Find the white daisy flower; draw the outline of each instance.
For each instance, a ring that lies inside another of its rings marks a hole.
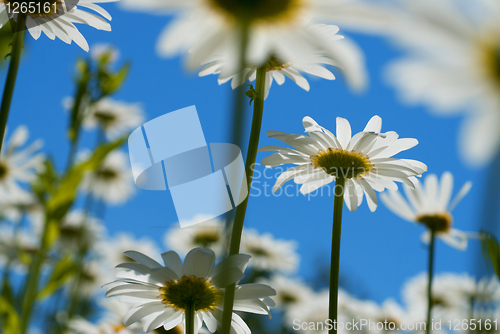
[[[171,228],[165,233],[164,240],[164,244],[167,248],[175,251],[182,255],[187,254],[192,249],[198,247],[206,247],[212,249],[217,256],[221,256],[223,251],[224,242],[225,221],[217,218],[209,221],[202,216],[199,216],[194,219],[202,222],[195,224],[187,223],[188,227],[182,228]]]
[[[314,294],[314,291],[301,280],[296,278],[292,278],[277,274],[268,279],[262,279],[258,281],[273,287],[276,291],[276,295],[274,299],[276,303],[276,307],[286,310],[298,306],[302,305],[310,300]]]
[[[112,237],[100,241],[99,243],[95,248],[102,260],[104,265],[108,267],[114,267],[117,263],[121,263],[125,261],[130,261],[130,258],[124,255],[125,252],[131,249],[137,249],[139,252],[147,254],[160,254],[160,251],[155,241],[147,237],[136,238],[133,234],[121,232]],[[160,260],[159,257],[154,260]]]
[[[86,245],[91,246],[106,236],[106,228],[99,219],[89,216],[80,210],[75,210],[68,213],[62,220],[59,226],[59,237],[57,241],[60,248],[64,250],[73,249],[78,246],[81,241],[85,241]],[[37,235],[41,235],[44,224],[44,214],[31,217],[30,221],[34,230]]]
[[[104,132],[108,139],[115,139],[120,136],[127,134],[131,131],[140,126],[141,126],[144,120],[144,112],[140,104],[132,104],[107,98],[103,98],[89,107],[86,112],[83,122],[83,127],[86,129],[93,129],[100,127]]]
[[[95,171],[85,175],[81,183],[80,188],[84,193],[91,194],[95,199],[102,200],[107,203],[116,205],[125,203],[135,193],[135,189],[128,155],[121,151],[115,150],[108,154],[99,168]]]
[[[104,308],[105,312],[98,322],[95,324],[83,318],[71,319],[68,323],[68,327],[71,332],[77,334],[137,334],[142,333],[142,327],[140,323],[133,324],[126,328],[122,323],[123,318],[129,309],[128,305],[115,299],[99,300],[99,305]]]
[[[22,125],[15,129],[3,149],[0,158],[0,196],[12,199],[17,198],[23,199],[29,197],[29,193],[21,187],[19,183],[30,183],[35,180],[37,173],[41,172],[43,168],[44,155],[38,151],[43,146],[43,142],[39,139],[22,149],[20,148],[25,145],[29,136],[29,132],[26,126]]]
[[[300,72],[302,72],[328,80],[335,80],[334,74],[324,67],[327,65],[336,66],[343,70],[348,82],[352,89],[358,90],[364,87],[364,78],[359,68],[363,66],[361,60],[357,66],[352,65],[353,60],[360,60],[363,58],[358,54],[356,54],[357,49],[351,48],[349,42],[342,43],[343,36],[337,35],[338,27],[330,25],[319,24],[310,27],[311,30],[320,30],[329,31],[329,43],[334,43],[332,47],[334,50],[341,49],[340,55],[328,55],[327,53],[319,51],[307,61],[299,62],[287,62],[272,55],[265,65],[267,70],[265,92],[265,98],[267,98],[271,85],[275,80],[278,85],[282,85],[285,81],[285,77],[288,77],[304,90],[309,91],[310,87],[309,82]],[[231,80],[231,87],[234,89],[248,81],[252,82],[256,80],[257,66],[247,66],[243,73],[237,75],[224,70],[228,61],[227,57],[217,56],[213,56],[199,72],[199,76],[204,76],[212,74],[219,74],[218,85],[223,84]],[[349,57],[343,55],[346,53],[351,53]]]
[[[26,28],[34,39],[38,40],[42,32],[53,41],[56,37],[69,45],[73,41],[85,51],[89,51],[89,47],[86,40],[73,23],[85,24],[100,30],[111,31],[111,25],[104,19],[111,20],[111,17],[108,12],[95,3],[113,2],[118,0],[49,0],[41,2],[41,6],[30,7],[27,15],[26,24]],[[10,17],[17,21],[20,14],[15,14],[16,8],[19,13],[22,9],[23,1],[15,0],[0,0],[0,27],[6,24]],[[95,15],[91,12],[80,9],[84,8],[92,10],[102,16]]]
[[[287,240],[275,239],[273,235],[269,233],[259,234],[255,229],[245,229],[242,234],[240,248],[242,253],[248,254],[252,256],[252,260],[249,264],[250,267],[258,271],[271,272],[294,273],[298,269],[299,261],[299,256],[296,251],[298,245],[296,241],[292,240]]]
[[[343,315],[344,319],[357,319],[355,320],[367,319],[371,322],[375,323],[375,325],[368,328],[370,329],[365,331],[368,333],[385,333],[389,331],[394,332],[398,332],[397,329],[399,329],[401,324],[405,323],[408,319],[406,311],[392,298],[385,300],[381,305],[369,300],[360,300],[350,297],[348,302],[344,308]],[[342,332],[349,333],[348,329]],[[378,325],[379,323],[384,325]]]
[[[116,274],[118,278],[107,291],[106,297],[121,295],[122,301],[133,302],[135,306],[130,309],[123,319],[123,323],[126,327],[142,319],[143,331],[148,332],[163,325],[165,330],[169,330],[180,323],[185,323],[185,315],[186,309],[194,309],[194,328],[196,334],[204,322],[210,332],[215,332],[222,319],[222,304],[225,287],[231,284],[236,283],[244,276],[243,272],[251,256],[243,254],[233,255],[215,266],[215,253],[207,248],[195,248],[188,253],[183,264],[178,254],[172,251],[161,254],[165,265],[164,266],[145,255],[134,251],[129,251],[125,254],[137,262],[119,264],[117,268],[129,269]],[[275,304],[269,296],[275,295],[275,291],[270,286],[254,283],[250,284],[237,285],[235,293],[234,311],[241,311],[259,314],[270,314],[269,307]],[[233,331],[238,334],[249,334],[250,330],[241,317],[233,312],[231,325]]]
[[[407,200],[397,191],[390,191],[381,195],[381,198],[385,205],[395,214],[408,221],[422,224],[428,228],[422,236],[423,242],[429,243],[432,230],[445,242],[449,245],[458,249],[464,250],[467,246],[467,234],[461,231],[452,228],[453,222],[453,218],[451,212],[465,195],[468,193],[472,185],[472,182],[466,182],[452,201],[451,198],[453,187],[453,176],[450,172],[446,172],[442,175],[440,184],[435,174],[431,174],[427,176],[423,184],[417,181],[414,188],[406,186],[404,188]]]
[[[38,236],[30,231],[23,229],[18,229],[10,225],[2,225],[0,228],[0,267],[4,268],[7,264],[11,265],[13,269],[19,273],[23,274],[27,273],[28,268],[31,262],[32,258],[38,254],[40,242]]]
[[[164,30],[157,44],[158,53],[163,56],[169,56],[179,52],[189,52],[188,65],[193,68],[198,67],[211,54],[227,54],[229,73],[233,74],[238,70],[240,27],[243,21],[249,22],[249,39],[246,57],[247,62],[260,67],[273,55],[280,59],[299,63],[308,61],[315,56],[318,47],[328,52],[330,48],[328,34],[323,31],[308,30],[304,27],[312,24],[337,21],[359,27],[364,26],[370,29],[384,21],[387,17],[378,9],[358,1],[332,0],[289,1],[277,0],[260,1],[204,0],[167,1],[163,0],[125,0],[120,3],[128,9],[152,12],[157,14],[177,12],[179,14],[170,26]]]
[[[437,274],[432,281],[432,318],[444,321],[451,319],[464,319],[469,318],[470,312],[470,300],[466,294],[457,292],[463,291],[474,285],[474,280],[466,275],[448,274]],[[427,292],[428,278],[427,273],[422,273],[407,281],[404,286],[402,292],[404,301],[408,310],[410,319],[414,321],[425,321],[427,310]]]
[[[408,55],[392,63],[388,69],[388,77],[391,82],[400,92],[405,101],[415,103],[419,102],[428,106],[437,113],[446,115],[465,112],[466,118],[462,126],[460,138],[460,150],[463,157],[470,164],[479,166],[488,163],[500,149],[500,133],[496,127],[500,122],[500,97],[498,93],[500,86],[500,2],[492,0],[460,1],[440,1],[426,0],[422,1],[400,0],[401,10],[398,22],[390,31],[397,44],[408,51]]]
[[[333,135],[330,131],[319,125],[310,117],[304,117],[303,124],[306,132],[310,136],[290,134],[278,131],[267,131],[269,137],[275,138],[295,148],[293,149],[276,146],[266,146],[259,149],[260,152],[269,151],[279,151],[261,160],[262,164],[268,167],[273,167],[291,163],[298,166],[288,169],[279,176],[273,189],[273,193],[281,188],[284,183],[292,179],[298,184],[302,184],[300,190],[301,194],[307,194],[341,177],[345,179],[344,199],[350,211],[355,211],[362,202],[365,193],[370,210],[374,211],[377,206],[377,197],[374,190],[381,192],[386,188],[397,190],[397,186],[394,181],[402,182],[413,187],[413,176],[420,175],[427,170],[427,166],[419,161],[404,159],[390,158],[395,154],[413,147],[418,144],[418,140],[410,138],[398,139],[399,135],[393,131],[381,133],[382,119],[378,116],[374,116],[370,120],[364,130],[351,137],[351,128],[349,123],[345,118],[337,117],[337,136]]]

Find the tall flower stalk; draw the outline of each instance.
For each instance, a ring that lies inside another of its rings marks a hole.
[[[375,191],[383,191],[386,187],[398,189],[394,181],[402,182],[413,188],[414,176],[421,174],[427,170],[426,164],[414,160],[390,158],[396,154],[415,146],[419,141],[410,138],[398,139],[398,133],[392,132],[381,133],[382,119],[375,115],[368,123],[363,131],[351,136],[351,128],[349,122],[345,119],[338,117],[336,136],[309,117],[302,119],[306,133],[310,136],[290,134],[278,131],[267,131],[268,135],[284,142],[296,149],[273,146],[262,147],[259,151],[279,151],[261,160],[266,167],[272,167],[290,163],[297,165],[283,172],[277,180],[272,192],[277,191],[283,184],[292,179],[301,186],[300,190],[301,194],[308,194],[329,183],[335,182],[330,281],[329,304],[329,319],[336,322],[338,314],[338,287],[342,214],[344,199],[350,211],[356,211],[365,194],[371,212],[377,208],[377,197]],[[334,326],[328,333],[337,333],[336,327]]]
[[[251,184],[253,176],[253,169],[256,159],[257,154],[263,114],[266,79],[266,64],[257,70],[256,88],[255,89],[253,116],[248,149],[246,158],[245,171],[247,180],[247,188],[251,190]],[[232,228],[229,251],[229,256],[234,255],[239,253],[245,216],[249,197],[247,197],[236,209],[234,222]],[[224,303],[222,327],[222,334],[229,334],[231,326],[231,318],[234,301],[235,288],[236,284],[231,284],[226,288],[224,296]]]
[[[0,108],[0,155],[2,151],[3,142],[10,109],[18,72],[21,57],[24,45],[25,28],[27,16],[23,15],[18,15],[15,25],[12,48],[10,55],[10,62]]]
[[[427,318],[426,334],[430,334],[432,325],[431,320],[431,316],[433,303],[432,292],[432,283],[434,267],[434,258],[435,236],[435,231],[432,229],[431,233],[429,249],[428,273],[428,280],[427,295],[428,299]]]
[[[340,256],[341,234],[343,203],[345,183],[345,178],[340,177],[335,181],[334,196],[333,224],[332,233],[331,261],[330,270],[329,295],[329,318],[336,322],[338,313],[338,298],[339,278]],[[340,193],[336,192],[340,189]],[[336,332],[335,328],[332,332]]]

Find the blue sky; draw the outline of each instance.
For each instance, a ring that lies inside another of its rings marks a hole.
[[[462,117],[435,117],[425,107],[404,105],[395,92],[383,79],[384,65],[400,54],[381,38],[345,33],[357,41],[365,52],[370,78],[369,88],[362,94],[351,94],[340,74],[335,82],[310,78],[311,92],[305,92],[289,80],[282,86],[273,85],[265,106],[260,146],[278,144],[264,134],[268,130],[278,130],[293,133],[303,133],[302,118],[309,115],[323,126],[334,130],[336,116],[349,119],[354,132],[360,131],[374,114],[383,118],[383,131],[394,130],[402,137],[417,138],[421,144],[399,156],[422,161],[428,165],[429,172],[439,174],[449,169],[455,176],[455,193],[468,179],[474,182],[472,190],[454,212],[455,227],[467,231],[478,231],[487,169],[473,169],[465,165],[459,157],[456,143]],[[169,112],[192,105],[196,105],[207,142],[227,142],[230,134],[232,92],[229,85],[218,86],[215,75],[202,78],[185,70],[182,58],[160,59],[155,52],[156,39],[169,21],[168,17],[121,11],[116,4],[103,4],[113,17],[112,32],[101,32],[85,26],[79,28],[91,45],[104,42],[116,45],[121,52],[123,60],[132,61],[131,73],[125,85],[115,98],[129,102],[142,102],[149,120]],[[399,219],[382,205],[372,214],[365,203],[354,214],[344,208],[341,269],[348,290],[357,295],[381,301],[387,297],[399,298],[401,287],[407,278],[427,269],[427,252],[419,237],[424,229]],[[74,94],[72,79],[76,57],[85,57],[86,53],[74,44],[69,46],[58,40],[52,41],[43,36],[37,41],[28,36],[26,52],[20,67],[9,123],[10,128],[24,123],[28,126],[33,138],[44,138],[46,152],[54,157],[59,167],[63,168],[69,149],[65,136],[68,119],[61,105],[62,98]],[[318,261],[328,265],[330,254],[333,196],[320,196],[313,198],[299,195],[291,197],[262,196],[250,198],[245,226],[272,233],[277,238],[298,240],[301,258],[300,275],[306,278],[314,277]],[[148,236],[160,242],[166,229],[179,226],[169,193],[138,190],[136,196],[124,206],[107,208],[106,225],[111,234],[128,230],[138,236]],[[473,272],[478,262],[484,271],[478,240],[471,240],[469,248],[464,252],[449,247],[440,241],[437,245],[436,271]],[[96,133],[87,133],[82,142],[91,148],[95,141]],[[245,115],[249,124],[252,111],[247,107]],[[258,153],[258,161],[268,154]],[[271,186],[275,181],[269,178],[268,182]]]

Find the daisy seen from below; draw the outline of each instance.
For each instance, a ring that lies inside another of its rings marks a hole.
[[[293,81],[304,90],[309,91],[310,87],[309,83],[301,72],[324,79],[331,80],[335,79],[334,74],[324,66],[335,66],[341,69],[346,78],[347,82],[352,89],[358,91],[366,86],[365,70],[364,68],[363,57],[359,49],[350,41],[344,41],[343,36],[337,35],[338,27],[332,25],[319,24],[308,27],[311,30],[317,30],[324,31],[330,46],[330,53],[319,50],[306,61],[298,62],[287,62],[275,56],[271,56],[266,63],[265,98],[267,98],[271,86],[275,80],[278,85],[282,85],[287,77]],[[218,83],[221,84],[231,81],[231,87],[234,89],[248,81],[252,82],[256,80],[257,72],[257,65],[248,65],[242,73],[237,74],[229,72],[225,70],[228,60],[227,56],[214,56],[209,58],[205,66],[199,71],[199,76],[204,76],[212,74],[219,75]]]
[[[125,254],[137,262],[120,264],[116,267],[124,270],[116,273],[117,279],[110,283],[111,287],[107,288],[106,297],[121,296],[121,301],[135,304],[123,318],[123,324],[127,326],[138,321],[143,321],[143,331],[148,332],[161,326],[168,331],[180,323],[184,324],[187,334],[196,334],[204,323],[210,332],[215,332],[222,320],[222,304],[225,288],[229,285],[237,282],[244,277],[243,272],[251,256],[243,254],[232,255],[215,266],[215,254],[211,249],[199,247],[192,250],[188,253],[183,264],[178,254],[172,251],[162,254],[164,266],[145,255],[134,251],[129,251]],[[264,284],[253,283],[236,286],[234,310],[261,314],[270,315],[270,307],[275,305],[270,296],[275,295],[275,291],[270,287]],[[232,313],[231,329],[238,334],[250,334],[250,329],[238,314]]]
[[[436,174],[431,174],[427,175],[423,183],[415,182],[415,187],[411,188],[405,185],[404,190],[407,200],[397,191],[389,191],[382,194],[381,198],[383,202],[393,213],[406,220],[422,225],[426,227],[426,231],[422,236],[422,240],[429,244],[433,231],[436,237],[440,237],[444,242],[453,247],[458,249],[463,250],[467,247],[467,233],[458,230],[453,228],[453,217],[451,213],[456,206],[470,190],[472,186],[472,182],[466,182],[452,201],[453,182],[454,184],[453,175],[449,172],[444,172],[439,182]]]
[[[310,136],[290,134],[278,131],[267,131],[269,137],[281,140],[295,149],[276,146],[264,146],[258,151],[279,151],[261,160],[262,164],[269,168],[286,164],[298,165],[285,171],[279,176],[273,189],[275,191],[288,181],[294,179],[295,183],[302,184],[299,192],[307,194],[323,186],[335,181],[334,194],[334,210],[332,240],[332,250],[330,280],[329,319],[336,322],[338,313],[338,287],[342,212],[344,198],[349,211],[355,211],[361,203],[365,193],[370,210],[374,211],[377,206],[377,197],[375,191],[382,191],[386,188],[398,189],[395,181],[404,183],[412,187],[416,177],[427,170],[427,166],[419,161],[391,158],[398,153],[411,148],[418,144],[418,140],[410,138],[400,139],[395,131],[381,133],[382,119],[378,116],[373,116],[363,130],[351,137],[351,126],[345,118],[337,117],[336,136],[309,117],[303,118],[304,131]],[[329,333],[336,333],[336,329],[331,329]]]
[[[53,40],[57,38],[68,44],[73,41],[85,51],[89,51],[89,47],[85,38],[78,30],[74,23],[89,25],[99,30],[111,31],[111,26],[107,20],[111,21],[111,17],[107,11],[98,5],[98,3],[114,2],[119,0],[80,0],[76,1],[60,0],[46,0],[40,2],[41,6],[35,6],[33,12],[25,15],[11,13],[24,1],[12,0],[2,0],[0,3],[0,26],[4,26],[11,17],[16,21],[21,21],[25,20],[25,27],[33,38],[37,40],[41,35],[42,31],[49,38]],[[25,29],[20,26],[18,30]]]
[[[257,271],[268,273],[278,272],[290,274],[297,271],[300,260],[299,256],[296,250],[298,245],[296,241],[292,240],[287,240],[275,239],[271,233],[259,234],[255,229],[245,229],[242,234],[241,247],[241,252],[252,256],[252,260],[249,264],[249,267]]]
[[[43,145],[43,141],[39,139],[23,148],[22,147],[27,143],[29,136],[29,132],[26,126],[22,125],[15,129],[6,144],[0,158],[0,197],[5,197],[11,199],[19,199],[21,203],[28,202],[25,200],[31,198],[30,193],[21,187],[21,183],[27,184],[35,180],[37,173],[42,171],[43,167],[44,155],[38,151]]]
[[[168,249],[171,249],[182,255],[187,254],[192,249],[198,247],[204,247],[212,249],[217,256],[221,256],[223,252],[225,221],[217,218],[209,220],[206,219],[206,216],[201,215],[194,218],[197,221],[201,221],[201,223],[191,224],[193,223],[186,223],[188,226],[184,228],[171,228],[165,233],[164,242]]]
[[[102,200],[108,204],[117,205],[122,204],[132,197],[135,191],[128,155],[124,152],[115,150],[108,154],[98,169],[85,175],[80,185],[81,189],[84,193],[91,194],[96,200]]]
[[[386,71],[388,79],[398,90],[405,101],[412,103],[422,103],[438,114],[448,115],[461,113],[465,115],[459,139],[460,153],[466,162],[475,166],[483,166],[492,160],[500,152],[500,133],[497,129],[500,119],[500,33],[500,5],[498,1],[481,0],[468,2],[454,1],[424,1],[398,0],[400,11],[389,35],[400,47],[407,51],[406,56],[391,63]]]
[[[110,98],[103,98],[91,105],[86,111],[83,122],[83,127],[86,129],[91,129],[100,128],[109,140],[115,139],[130,132],[142,124],[144,120],[144,112],[142,108],[139,104],[133,104],[115,100]]]
[[[335,25],[337,21],[369,31],[386,21],[388,17],[381,8],[359,1],[318,0],[304,1],[285,1],[279,0],[261,1],[195,0],[177,1],[145,0],[146,1],[122,0],[121,3],[125,8],[155,13],[177,13],[173,23],[165,28],[157,43],[158,53],[162,56],[170,56],[180,52],[188,52],[188,65],[192,68],[198,67],[207,56],[215,53],[228,55],[228,70],[234,74],[240,67],[238,63],[242,49],[246,50],[244,57],[248,63],[261,67],[271,55],[294,62],[303,62],[315,55],[317,48],[329,49],[328,39],[321,32],[304,29],[310,24],[331,22]],[[247,47],[241,45],[242,35],[247,37]]]
[[[407,220],[418,223],[423,224],[427,229],[423,236],[425,242],[430,244],[429,249],[428,272],[428,283],[427,298],[428,302],[427,321],[428,328],[430,328],[431,316],[431,310],[434,304],[432,300],[432,286],[434,266],[434,260],[435,238],[439,237],[448,244],[456,248],[463,250],[467,247],[467,234],[453,228],[452,229],[453,219],[451,212],[460,201],[469,191],[472,185],[472,182],[466,182],[452,201],[453,175],[449,172],[444,172],[441,178],[441,182],[438,181],[437,175],[433,174],[428,175],[425,180],[423,185],[416,181],[413,188],[405,187],[406,200],[396,191],[390,191],[386,194],[382,194],[381,198],[388,208],[397,215]]]

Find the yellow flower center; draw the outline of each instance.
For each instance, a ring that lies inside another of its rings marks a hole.
[[[436,232],[447,232],[451,228],[452,224],[452,216],[448,213],[442,213],[440,214],[422,215],[418,216],[416,220],[420,223],[424,224],[430,230]]]
[[[479,55],[480,67],[485,77],[500,89],[500,44],[495,38],[490,41],[483,41],[480,45],[479,50]]]
[[[117,172],[111,169],[104,168],[99,170],[96,173],[98,178],[102,179],[103,180],[111,180],[116,178],[117,176]]]
[[[114,113],[104,111],[96,111],[94,115],[95,118],[100,122],[103,127],[107,127],[108,126],[116,120],[116,117]]]
[[[27,14],[33,17],[43,17],[50,16],[56,14],[64,14],[63,4],[63,0],[0,0],[1,1],[6,4],[9,4],[8,11],[13,14],[16,13]]]
[[[215,243],[217,243],[220,239],[220,235],[214,232],[207,232],[209,231],[197,234],[194,238],[194,243],[195,245],[199,245],[204,247],[208,247]]]
[[[369,161],[368,157],[356,152],[342,150],[338,149],[329,148],[325,151],[321,151],[316,155],[311,158],[313,165],[317,168],[322,168],[327,173],[337,178],[341,177],[345,179],[357,178],[369,172],[373,169],[373,165]]]
[[[8,170],[7,166],[4,163],[0,162],[0,180],[4,178],[6,178],[4,177],[8,174]]]
[[[221,12],[232,20],[239,21],[246,21],[250,23],[261,23],[266,22],[270,23],[289,22],[294,20],[303,6],[304,0],[207,0],[210,6],[219,12]]]
[[[182,278],[176,281],[167,281],[164,286],[160,288],[160,297],[162,298],[162,302],[165,306],[174,308],[178,310],[184,310],[192,305],[195,312],[212,310],[222,302],[223,295],[222,291],[211,284],[211,282],[203,278],[192,276],[183,276]]]

